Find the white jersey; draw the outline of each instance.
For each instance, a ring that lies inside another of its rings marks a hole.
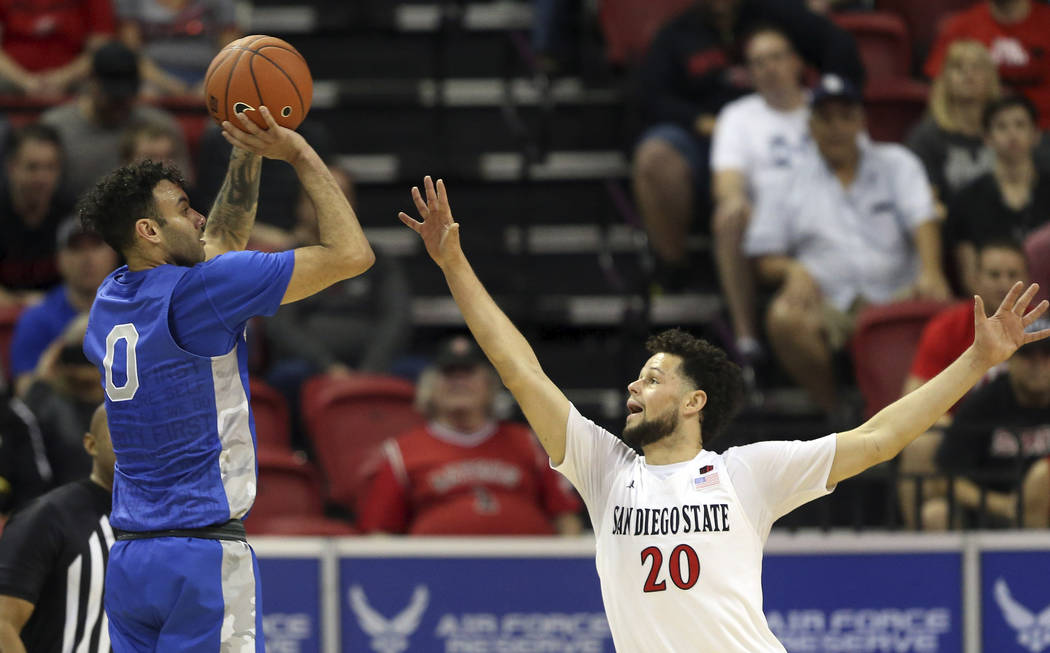
[[[749,196],[754,199],[764,192],[776,192],[785,181],[791,169],[810,144],[808,125],[809,113],[808,103],[792,111],[780,111],[772,107],[756,93],[747,95],[727,104],[719,113],[712,139],[710,161],[712,171],[736,170],[746,175]]]
[[[773,521],[800,505],[830,492],[827,481],[835,451],[834,435],[808,442],[768,442],[730,449],[722,455],[703,450],[691,461],[669,465],[650,465],[617,437],[581,416],[573,405],[567,423],[565,460],[555,468],[570,480],[585,500],[596,534],[596,561],[605,608],[618,653],[771,653],[785,650],[769,629],[762,610],[762,551]]]

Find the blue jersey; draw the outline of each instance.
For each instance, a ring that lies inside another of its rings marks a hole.
[[[122,530],[139,531],[205,527],[245,516],[254,501],[256,485],[255,434],[249,403],[246,339],[246,323],[252,316],[273,314],[280,305],[294,266],[294,252],[273,253],[231,252],[191,267],[165,265],[137,272],[121,266],[102,283],[92,307],[84,346],[87,357],[99,367],[106,396],[107,414],[116,461],[111,524]]]

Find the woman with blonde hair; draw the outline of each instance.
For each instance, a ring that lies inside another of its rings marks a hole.
[[[942,210],[958,190],[980,175],[991,170],[994,158],[985,144],[982,126],[982,111],[988,102],[1000,96],[1000,85],[995,65],[986,47],[976,40],[958,40],[949,47],[941,73],[932,83],[927,115],[913,128],[905,143],[922,160]]]

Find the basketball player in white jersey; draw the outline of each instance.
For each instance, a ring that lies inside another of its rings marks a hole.
[[[992,317],[986,318],[981,298],[975,297],[975,343],[943,372],[853,430],[806,442],[768,442],[733,448],[720,455],[704,450],[705,437],[731,414],[740,383],[739,372],[717,348],[675,329],[649,339],[650,357],[628,389],[628,414],[622,441],[583,417],[544,373],[531,347],[485,291],[460,248],[459,227],[453,220],[443,182],[424,179],[425,201],[416,187],[411,192],[422,223],[401,212],[400,219],[422,237],[428,253],[440,267],[470,330],[516,399],[550,457],[552,466],[571,480],[586,502],[597,538],[597,564],[606,611],[616,648],[620,653],[706,651],[721,653],[771,653],[785,650],[770,631],[762,611],[761,566],[763,546],[773,521],[801,504],[831,492],[839,481],[892,458],[950,408],[989,368],[1009,358],[1020,345],[1050,336],[1050,329],[1028,333],[1025,328],[1047,309],[1047,301],[1025,313],[1038,287],[1016,284]],[[640,457],[628,444],[642,448]]]

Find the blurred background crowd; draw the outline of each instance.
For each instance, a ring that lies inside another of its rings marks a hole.
[[[304,54],[316,78],[313,110],[300,130],[325,159],[356,209],[379,258],[371,271],[250,324],[252,399],[259,450],[258,501],[246,524],[251,533],[574,534],[589,528],[580,500],[549,463],[465,329],[437,271],[395,216],[422,173],[441,175],[453,189],[465,247],[497,299],[530,339],[553,379],[585,414],[618,434],[623,423],[627,385],[645,359],[641,336],[667,326],[682,326],[723,346],[746,372],[748,406],[712,449],[771,439],[807,439],[850,427],[939,372],[972,342],[974,294],[992,311],[1015,281],[1050,283],[1050,40],[1050,5],[1040,0],[364,0],[345,3],[213,0],[0,0],[0,379],[0,514],[8,514],[52,487],[86,476],[92,463],[80,442],[103,391],[81,345],[95,289],[120,262],[116,253],[72,218],[76,196],[121,163],[150,159],[174,163],[186,174],[194,207],[206,214],[223,178],[230,148],[205,112],[200,88],[209,61],[223,45],[247,33],[284,37]],[[1050,513],[1050,341],[1024,348],[903,454],[784,519],[782,527],[921,529],[1047,527]],[[289,166],[267,160],[251,248],[275,251],[317,242],[316,219]]]

